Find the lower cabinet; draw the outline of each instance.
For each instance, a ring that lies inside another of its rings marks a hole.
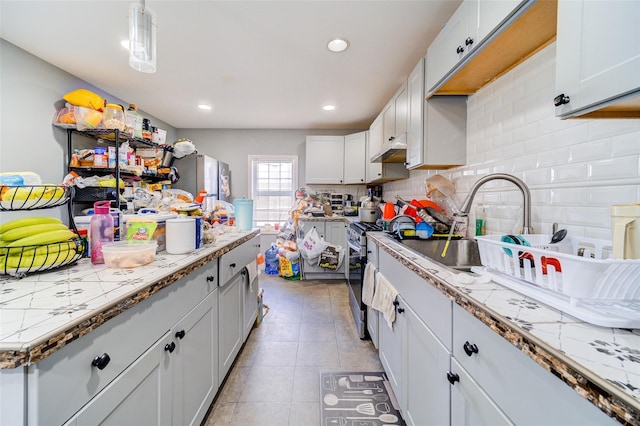
[[[219,332],[219,377],[220,383],[223,381],[243,343],[243,306],[244,276],[239,273],[226,283],[220,287],[220,299],[218,315],[219,321],[221,325]]]
[[[170,354],[165,349],[172,341],[171,333],[167,333],[150,348],[129,367],[77,413],[65,425],[123,425],[127,424],[146,425],[171,425],[171,397],[172,391]]]
[[[173,341],[176,345],[171,361],[173,365],[173,425],[199,425],[204,418],[215,396],[220,382],[218,371],[218,290],[216,289],[190,313],[181,320],[172,331]]]
[[[243,340],[246,340],[255,323],[257,316],[257,308],[258,288],[259,288],[257,275],[252,278],[247,269],[243,271],[243,301],[244,306],[243,313]]]
[[[217,318],[218,292],[216,288],[202,302],[186,315],[168,332],[76,414],[67,424],[72,425],[98,424],[105,425],[122,425],[126,424],[147,425],[184,425],[201,424],[218,388],[217,359]]]
[[[392,330],[381,317],[378,330],[380,359],[399,404],[403,416],[408,425],[549,425],[553,424],[572,425],[613,425],[618,423],[607,415],[459,305],[455,304],[432,286],[385,251],[379,250],[379,270],[399,292],[395,305],[396,317]]]
[[[344,256],[343,260],[339,268],[335,270],[324,268],[318,265],[316,257],[313,262],[301,255],[301,270],[303,279],[335,279],[346,278],[348,259],[348,252],[346,232],[347,225],[345,221],[325,220],[306,220],[300,219],[298,223],[297,235],[298,241],[302,241],[306,232],[315,227],[318,234],[321,237],[328,243],[342,248]]]
[[[514,425],[504,413],[460,365],[454,358],[451,362],[451,371],[448,371],[447,377],[451,382],[451,425],[468,425],[491,426]]]

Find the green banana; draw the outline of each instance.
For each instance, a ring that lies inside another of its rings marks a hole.
[[[21,227],[34,225],[48,223],[63,223],[60,219],[52,217],[43,217],[39,216],[37,217],[32,217],[17,219],[0,225],[0,234],[3,234],[8,231],[17,228]]]
[[[78,235],[69,230],[54,230],[29,236],[12,242],[6,245],[6,247],[15,247],[39,245],[64,242],[74,238],[78,238]]]
[[[24,226],[12,229],[0,234],[0,239],[2,242],[9,243],[13,241],[21,239],[29,236],[56,230],[68,230],[68,227],[62,223],[43,223],[35,225]]]

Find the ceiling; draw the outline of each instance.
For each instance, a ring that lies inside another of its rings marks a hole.
[[[119,43],[128,38],[128,1],[62,1],[0,0],[0,37],[126,102],[136,103],[141,110],[177,128],[296,129],[366,129],[405,79],[441,28],[462,0],[390,1],[271,1],[226,1],[146,0],[146,6],[157,14],[157,72],[153,74],[140,73],[128,67],[128,52]],[[334,37],[348,38],[351,47],[343,53],[331,53],[325,44]],[[196,109],[201,102],[212,105],[210,112]],[[322,111],[324,104],[336,105],[335,111]]]

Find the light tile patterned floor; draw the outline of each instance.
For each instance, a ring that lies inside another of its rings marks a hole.
[[[208,426],[228,425],[233,426],[320,426],[320,404],[319,379],[321,371],[383,371],[377,352],[370,341],[361,341],[357,335],[349,307],[347,286],[345,280],[324,280],[290,281],[277,277],[261,274],[259,283],[264,289],[264,302],[270,308],[261,325],[253,330],[230,372],[204,424]]]

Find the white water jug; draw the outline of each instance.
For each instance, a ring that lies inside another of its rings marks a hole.
[[[613,255],[615,259],[640,259],[640,203],[634,204],[614,205],[610,207],[613,248]]]

